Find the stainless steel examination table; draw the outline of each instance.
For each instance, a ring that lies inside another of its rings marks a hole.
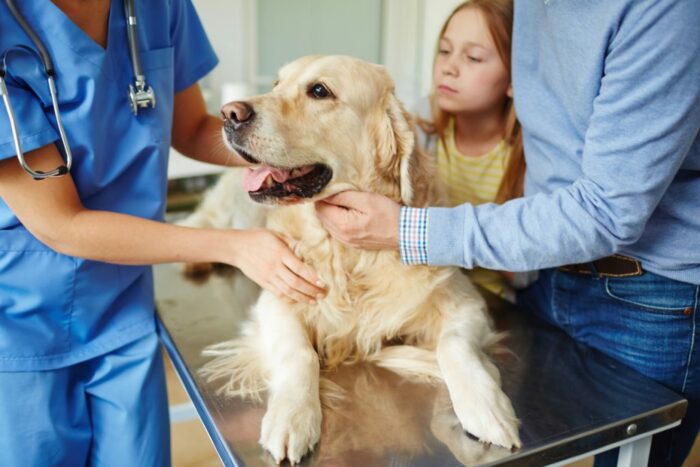
[[[504,390],[510,397],[521,422],[522,449],[512,452],[494,446],[488,447],[465,436],[450,409],[446,389],[404,380],[390,372],[367,365],[349,366],[327,376],[346,395],[324,410],[322,439],[312,454],[304,458],[304,465],[353,466],[548,465],[560,465],[621,445],[619,465],[639,467],[646,465],[652,434],[677,426],[685,412],[687,402],[682,397],[594,350],[578,344],[561,332],[538,322],[506,303],[492,300],[491,306],[498,328],[509,332],[506,344],[511,352],[498,355],[495,360],[501,370]],[[154,268],[160,336],[188,393],[212,440],[224,465],[275,465],[274,459],[257,444],[264,405],[237,399],[226,399],[215,393],[221,382],[208,383],[197,372],[208,359],[200,354],[205,347],[234,337],[258,293],[257,287],[241,274],[230,270],[199,283],[185,279],[176,267],[165,265]]]

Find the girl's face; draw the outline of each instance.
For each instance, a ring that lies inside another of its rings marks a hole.
[[[502,62],[487,26],[486,20],[478,9],[468,7],[459,11],[451,18],[443,35],[440,40],[433,72],[434,91],[438,107],[442,110],[453,114],[465,112],[474,113],[491,111],[496,108],[502,108],[506,97],[512,95],[508,74],[505,66]]]

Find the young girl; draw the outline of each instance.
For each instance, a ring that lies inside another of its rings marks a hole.
[[[439,174],[447,195],[446,201],[450,207],[462,204],[502,203],[513,198],[522,196],[525,167],[520,130],[513,107],[510,69],[510,59],[513,5],[511,0],[470,0],[459,5],[447,19],[441,30],[433,70],[433,90],[430,100],[429,118],[419,118],[420,127],[426,132],[426,146],[436,155]],[[473,282],[500,296],[511,297],[510,285],[511,274],[476,268],[467,272]]]

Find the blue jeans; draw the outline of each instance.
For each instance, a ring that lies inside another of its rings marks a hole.
[[[541,272],[538,280],[518,294],[518,305],[529,310],[541,319],[563,330],[576,340],[599,350],[652,379],[683,395],[688,401],[688,411],[680,426],[653,437],[649,466],[681,466],[691,448],[700,427],[700,342],[698,336],[700,321],[695,317],[700,311],[699,297],[700,286],[676,281],[648,272],[636,277],[615,278],[576,274],[550,269]],[[617,450],[596,457],[596,466],[616,464]]]

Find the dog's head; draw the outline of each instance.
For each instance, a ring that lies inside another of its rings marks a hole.
[[[359,189],[383,194],[409,205],[423,204],[413,193],[412,172],[417,168],[414,153],[415,140],[412,119],[394,95],[394,82],[383,67],[345,56],[308,56],[282,67],[272,92],[246,100],[223,105],[224,138],[227,145],[256,166],[245,174],[244,187],[254,201],[275,204],[285,204],[308,200],[318,200],[347,189]]]

